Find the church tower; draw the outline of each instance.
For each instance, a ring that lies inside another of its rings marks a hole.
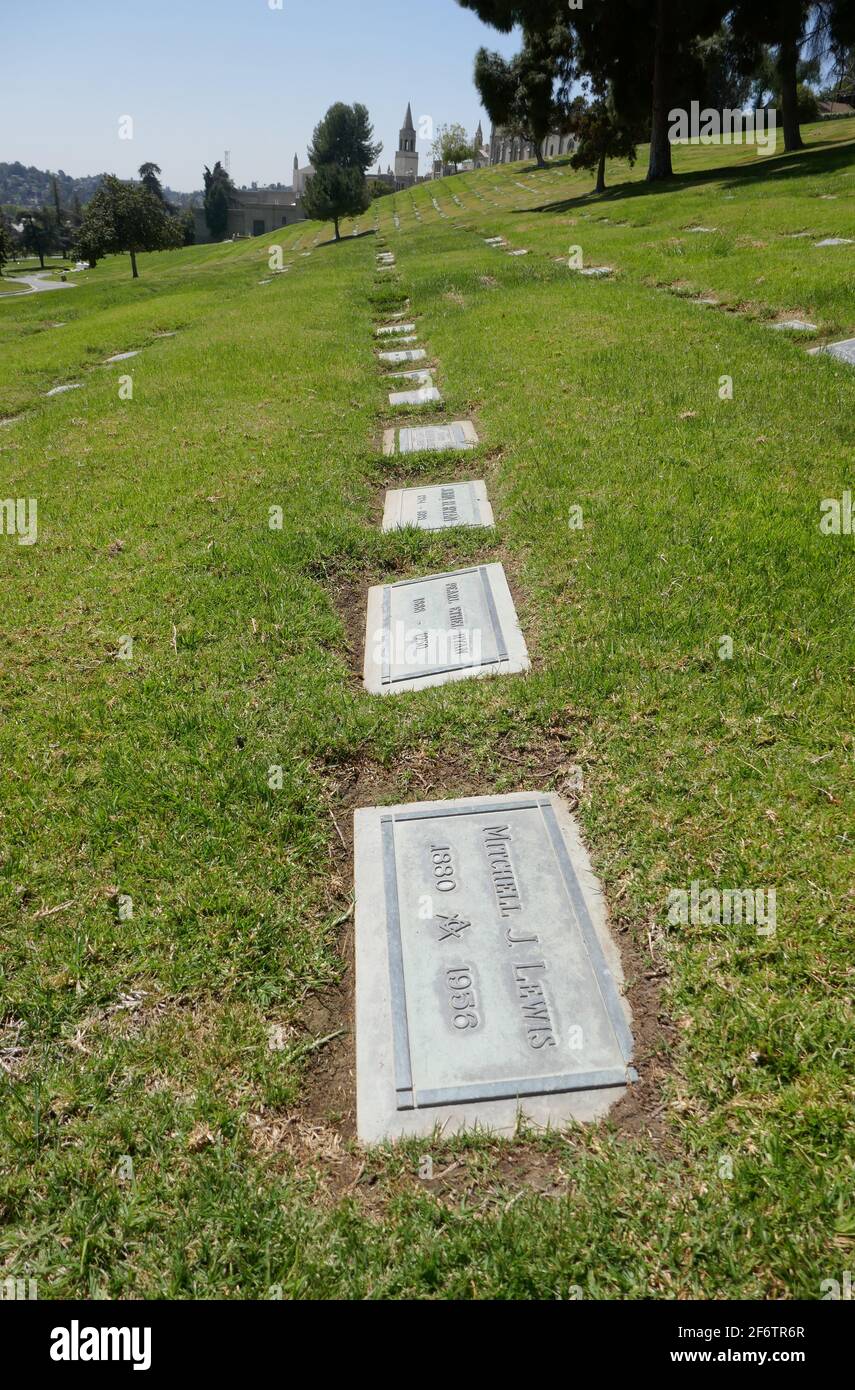
[[[399,133],[399,146],[395,156],[395,174],[396,178],[406,182],[414,182],[418,175],[419,156],[416,150],[416,133],[412,118],[411,107],[408,103],[404,124]]]

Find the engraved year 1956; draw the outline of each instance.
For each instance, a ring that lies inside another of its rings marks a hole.
[[[446,971],[446,981],[450,991],[450,1001],[452,1012],[452,1022],[455,1029],[461,1031],[479,1027],[480,1018],[477,1008],[477,998],[474,990],[471,971],[467,968],[459,968]]]

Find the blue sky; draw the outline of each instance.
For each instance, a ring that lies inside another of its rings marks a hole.
[[[7,8],[3,24],[4,78],[0,88],[0,159],[80,175],[109,171],[129,178],[146,159],[161,164],[164,182],[181,192],[201,187],[201,168],[231,151],[231,172],[236,184],[290,182],[294,152],[303,164],[313,127],[333,100],[362,101],[369,107],[377,138],[383,141],[382,167],[392,161],[408,100],[416,120],[429,115],[436,126],[459,120],[472,134],[480,117],[490,131],[471,78],[474,53],[482,43],[510,55],[518,46],[515,38],[493,32],[453,0],[163,0],[62,0],[28,0]],[[119,139],[119,119],[133,117],[133,139]]]

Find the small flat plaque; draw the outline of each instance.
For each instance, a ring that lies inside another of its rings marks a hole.
[[[395,407],[410,406],[416,406],[441,402],[442,398],[440,392],[434,385],[417,388],[413,390],[394,392],[389,393],[389,404]]]
[[[840,237],[828,237],[814,243],[815,246],[819,248],[833,246],[853,244],[853,239]]]
[[[816,331],[817,325],[809,322],[797,319],[787,319],[772,324],[773,329],[779,331],[791,331],[795,332],[804,331]]]
[[[421,428],[405,428],[398,431],[391,429],[384,433],[384,453],[392,455],[396,452],[395,442],[396,432],[398,437],[397,453],[406,454],[424,451],[455,451],[471,449],[479,440],[473,425],[467,421],[458,421],[445,426],[428,426]]]
[[[430,1133],[438,1122],[446,1133],[479,1126],[505,1133],[514,1130],[519,1110],[540,1125],[599,1118],[634,1078],[629,1009],[621,995],[620,957],[608,931],[602,894],[574,822],[561,798],[537,792],[499,796],[361,809],[355,812],[357,1123],[359,1138],[366,1143]]]
[[[380,361],[391,363],[399,363],[409,361],[414,361],[423,360],[428,356],[424,349],[420,348],[418,349],[379,352],[378,357]]]
[[[429,385],[433,384],[433,378],[431,369],[413,369],[386,373],[387,379],[396,379],[411,380],[421,385]]]
[[[855,366],[855,338],[827,345],[824,349],[824,352],[833,356],[838,359],[851,365]]]
[[[494,563],[370,588],[368,598],[364,663],[364,687],[375,694],[394,694],[434,686],[466,678],[523,672],[531,665],[502,565]]]
[[[410,525],[428,531],[438,531],[453,527],[491,527],[495,523],[484,480],[468,481],[390,490],[386,494],[382,531],[391,531]]]
[[[375,328],[375,336],[379,337],[388,336],[393,336],[405,333],[413,333],[416,328],[415,323],[393,323]]]

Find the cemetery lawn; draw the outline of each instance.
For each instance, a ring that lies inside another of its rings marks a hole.
[[[855,237],[855,121],[806,128],[806,151],[765,161],[744,148],[676,151],[677,179],[652,191],[637,168],[611,167],[604,197],[564,164],[492,168],[382,199],[338,247],[313,223],[256,241],[143,256],[134,282],[127,257],[106,259],[69,291],[32,295],[0,306],[0,497],[38,499],[38,543],[0,535],[3,796],[0,822],[0,1276],[36,1278],[40,1297],[268,1298],[813,1298],[852,1265],[853,758],[853,535],[820,533],[820,503],[853,488],[855,369],[806,347],[855,335],[855,245],[814,246],[823,237]],[[584,775],[576,811],[605,890],[635,1017],[640,1083],[602,1126],[506,1142],[480,1136],[362,1151],[353,1136],[350,816],[355,805],[539,788],[574,797],[574,767]],[[533,664],[529,676],[460,683],[386,700],[360,686],[363,603],[368,584],[478,562],[504,562]],[[482,442],[470,456],[383,460],[378,440],[389,419],[371,329],[404,292],[446,401],[429,419],[474,419]],[[380,534],[385,485],[483,476],[497,517],[496,533]],[[691,885],[777,891],[776,934],[741,925],[668,923],[666,894]],[[373,217],[398,260],[391,287],[375,289]],[[616,275],[588,280],[566,268],[571,245]],[[291,268],[263,286],[272,239]],[[817,326],[803,335],[772,331],[771,321],[797,316]],[[483,241],[499,233],[529,255],[513,259]]]

